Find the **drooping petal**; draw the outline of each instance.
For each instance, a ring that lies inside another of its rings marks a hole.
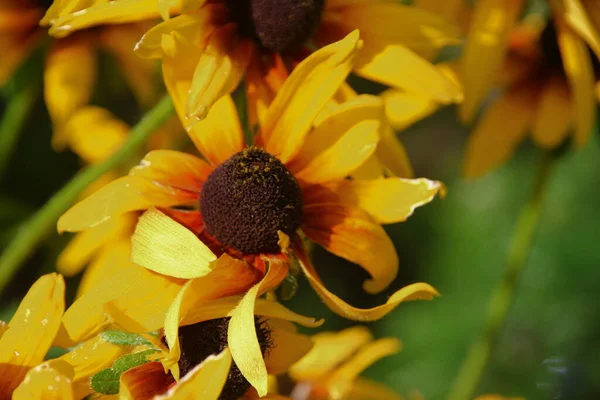
[[[552,149],[559,145],[567,136],[574,121],[574,111],[572,103],[572,97],[564,77],[556,75],[554,75],[545,81],[540,93],[540,97],[534,119],[532,123],[532,135],[537,145],[547,149]]]
[[[368,293],[378,293],[385,289],[396,277],[398,269],[398,257],[392,241],[382,227],[363,211],[356,207],[333,203],[313,204],[304,207],[304,223],[302,227],[303,232],[312,240],[324,247],[330,252],[362,266],[373,278],[364,282],[363,287]]]
[[[115,216],[132,211],[148,209],[153,206],[160,207],[195,204],[197,200],[197,194],[162,185],[137,176],[126,176],[113,181],[84,200],[75,205],[59,218],[57,225],[59,233],[67,231],[78,231],[97,226]]]
[[[48,363],[41,364],[30,370],[21,384],[15,390],[12,397],[13,400],[28,400],[32,399],[47,400],[75,400],[72,384],[72,376],[73,370],[68,363],[55,360]]]
[[[207,357],[204,361],[195,367],[164,395],[154,397],[155,400],[179,400],[196,399],[217,400],[227,380],[232,360],[230,350],[226,348],[221,353]]]
[[[162,364],[166,372],[168,370],[176,381],[179,381],[180,377],[180,371],[178,363],[181,353],[178,331],[181,318],[182,304],[186,292],[192,283],[191,279],[183,286],[173,301],[166,314],[164,325],[164,333],[166,342],[169,350],[168,355],[161,360]]]
[[[564,70],[570,85],[573,97],[575,120],[575,130],[574,141],[577,146],[581,147],[587,143],[592,131],[593,125],[596,121],[596,99],[594,91],[594,85],[595,81],[591,58],[589,52],[585,43],[560,18],[556,18],[555,25],[557,30],[558,42],[564,66]]]
[[[484,113],[474,130],[470,135],[467,147],[464,168],[464,176],[474,178],[483,175],[507,160],[512,154],[517,145],[524,139],[534,116],[537,98],[537,89],[530,86],[514,88],[506,92],[493,103]]]
[[[347,359],[353,354],[362,346],[372,340],[372,334],[365,326],[355,326],[339,332],[321,332],[311,336],[315,346],[308,354],[290,368],[289,372],[291,377],[296,381],[314,381],[334,371],[335,367]]]
[[[44,70],[44,94],[46,105],[54,126],[53,146],[58,149],[63,149],[67,141],[66,133],[63,131],[64,125],[77,109],[87,104],[90,100],[96,78],[96,65],[95,52],[89,41],[84,38],[70,39],[65,43],[55,42],[46,59],[46,66]]]
[[[430,202],[439,193],[444,193],[444,185],[438,181],[432,181],[424,178],[416,179],[390,178],[372,180],[347,180],[340,183],[334,191],[340,195],[342,202],[359,207],[366,211],[380,223],[394,223],[404,221],[413,214],[415,209]]]
[[[439,105],[431,100],[430,98],[401,90],[395,89],[389,89],[380,94],[385,103],[386,115],[391,126],[397,130],[402,130],[408,127],[414,123],[430,115],[438,109]]]
[[[354,31],[340,41],[320,49],[312,54],[304,60],[295,68],[278,93],[268,110],[258,138],[258,144],[263,146],[269,153],[274,154],[285,164],[289,161],[299,152],[304,140],[312,125],[313,121],[326,103],[331,99],[350,71],[354,59],[362,43],[359,39],[358,31]]]
[[[462,58],[462,68],[461,75],[463,80],[465,99],[460,108],[460,115],[463,120],[468,121],[472,119],[481,103],[488,94],[499,72],[506,54],[509,35],[516,23],[524,3],[524,0],[481,0],[476,3],[468,36]]]
[[[424,283],[415,283],[407,286],[397,291],[387,300],[385,304],[369,309],[359,309],[348,304],[340,298],[326,289],[316,273],[316,272],[304,250],[296,245],[295,251],[299,258],[301,268],[313,288],[329,308],[334,312],[342,317],[357,321],[373,321],[383,317],[404,301],[421,300],[431,300],[440,294],[431,285]]]
[[[217,257],[195,234],[156,209],[152,208],[144,213],[139,220],[132,238],[132,251],[131,258],[133,262],[155,272],[176,278],[191,279],[204,276],[211,272]]]
[[[165,372],[160,362],[150,362],[130,369],[121,374],[120,381],[120,385],[119,398],[123,400],[133,400],[152,399],[156,396],[167,392],[169,387],[173,382],[173,378]]]
[[[271,319],[266,322],[271,332],[271,337],[275,346],[268,352],[265,358],[265,362],[268,373],[272,375],[282,374],[288,371],[291,366],[307,354],[313,346],[313,341],[306,335],[298,333],[295,325],[287,321],[274,319]]]
[[[65,288],[63,277],[55,272],[43,276],[34,283],[26,294],[8,325],[8,329],[4,333],[0,339],[0,393],[11,393],[23,379],[28,369],[42,362],[58,331],[65,306],[64,294]]]

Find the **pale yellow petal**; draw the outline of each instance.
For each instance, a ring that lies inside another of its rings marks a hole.
[[[524,4],[524,0],[481,0],[476,3],[469,33],[463,53],[461,75],[463,79],[465,98],[460,108],[460,115],[463,120],[468,121],[472,119],[480,105],[487,96],[503,64],[507,49],[509,34],[515,25]]]
[[[21,384],[15,390],[12,397],[13,400],[75,400],[74,396],[71,377],[72,377],[72,368],[66,363],[61,363],[53,360],[51,363],[44,363],[30,370]],[[64,374],[64,371],[71,372],[71,376]],[[56,366],[60,363],[60,367]],[[71,371],[68,371],[70,367]]]
[[[586,9],[587,2],[579,0],[560,0],[564,8],[564,17],[569,27],[579,35],[594,52],[597,58],[600,59],[600,37],[599,26],[595,26],[593,18],[594,14],[587,7]]]
[[[283,163],[287,163],[299,152],[310,129],[314,120],[325,104],[331,99],[350,71],[354,58],[361,46],[358,31],[354,31],[340,41],[320,49],[309,56],[298,65],[286,81],[269,108],[259,134],[258,141],[270,154],[276,154]]]
[[[561,144],[568,135],[574,121],[572,97],[567,84],[563,76],[558,75],[554,75],[546,80],[542,88],[536,112],[532,125],[532,135],[537,145],[547,149],[552,149]]]
[[[470,135],[465,156],[464,173],[466,177],[473,178],[483,175],[509,159],[516,147],[525,137],[534,116],[537,99],[537,89],[530,87],[520,87],[505,93],[492,104],[484,113],[474,130]]]
[[[396,338],[389,337],[373,341],[364,345],[349,359],[343,362],[333,373],[330,379],[333,381],[340,380],[350,382],[360,375],[363,371],[374,363],[382,358],[399,352],[402,347],[402,343]]]
[[[139,219],[132,240],[132,251],[131,258],[134,263],[161,274],[178,278],[189,279],[196,278],[207,275],[213,268],[217,257],[195,234],[156,209],[152,208],[144,213]]]
[[[190,280],[183,286],[173,301],[166,314],[164,325],[164,331],[165,339],[169,349],[169,354],[160,361],[164,365],[165,371],[169,370],[176,381],[179,381],[180,377],[180,371],[178,363],[181,352],[178,331],[181,318],[182,304],[186,292],[191,285],[193,281]]]

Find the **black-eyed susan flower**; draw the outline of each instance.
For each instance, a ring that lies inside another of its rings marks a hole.
[[[148,217],[150,221],[161,221],[147,224],[145,237],[146,247],[135,254],[144,257],[145,251],[156,259],[142,264],[160,273],[187,279],[200,272],[197,258],[206,253],[205,265],[221,254],[251,262],[280,257],[285,237],[290,239],[290,254],[298,258],[306,276],[317,292],[335,312],[353,319],[370,320],[380,318],[404,300],[432,297],[438,293],[429,285],[422,283],[410,285],[395,293],[384,305],[368,310],[355,309],[326,289],[314,271],[300,241],[302,234],[335,254],[362,266],[373,277],[363,285],[369,293],[380,293],[394,280],[398,269],[397,252],[380,224],[404,221],[418,207],[431,201],[443,188],[441,183],[421,178],[413,180],[398,178],[346,179],[366,163],[378,147],[380,122],[384,119],[382,102],[375,96],[363,96],[339,105],[331,105],[330,100],[344,80],[360,47],[356,31],[340,41],[319,50],[300,63],[282,87],[269,109],[252,146],[245,145],[236,110],[229,96],[222,98],[204,121],[197,123],[190,135],[204,159],[174,151],[156,151],[149,153],[138,167],[133,168],[128,176],[114,181],[68,211],[58,222],[58,231],[77,231],[87,229],[128,211],[157,207],[189,229],[177,228],[155,211]],[[169,251],[169,257],[179,257],[167,271],[160,261],[160,242],[166,241],[178,251]],[[324,113],[325,104],[333,107]],[[181,268],[183,272],[174,273],[174,268]],[[203,250],[207,245],[212,253]]]
[[[66,9],[44,19],[53,24],[50,34],[61,37],[80,29],[96,25],[144,20],[161,14],[165,21],[148,31],[136,47],[140,55],[152,58],[162,58],[164,80],[169,91],[178,104],[188,126],[205,117],[214,102],[237,86],[245,72],[248,81],[250,104],[256,105],[251,114],[258,113],[273,100],[290,66],[310,53],[312,48],[325,45],[339,40],[355,29],[359,29],[366,40],[353,69],[356,74],[380,83],[422,95],[441,103],[458,101],[461,96],[460,90],[418,54],[427,55],[440,48],[457,41],[457,30],[439,17],[416,8],[385,1],[314,0],[301,2],[264,0],[171,1],[120,0],[111,2],[96,1],[76,13]],[[73,1],[64,1],[60,4],[77,3]]]
[[[371,365],[382,358],[399,352],[401,348],[401,343],[398,339],[389,337],[375,340],[367,328],[361,326],[357,326],[338,332],[322,332],[310,337],[315,344],[308,353],[290,368],[288,373],[294,382],[291,389],[285,398],[315,400],[354,400],[365,399],[398,400],[402,398],[390,388],[380,383],[364,378],[360,378],[360,374]]]
[[[573,141],[579,148],[587,143],[595,120],[597,96],[594,89],[597,79],[597,58],[600,54],[598,45],[597,14],[591,3],[566,0],[551,1],[551,17],[547,22],[535,15],[529,16],[517,26],[517,19],[524,2],[520,1],[499,2],[491,1],[478,2],[474,11],[471,29],[462,62],[461,78],[465,88],[465,99],[461,111],[463,119],[470,120],[497,81],[502,88],[502,92],[484,112],[469,140],[465,165],[465,175],[472,177],[478,176],[494,168],[509,158],[518,144],[530,133],[535,143],[544,149],[553,149],[562,143],[572,131]]]

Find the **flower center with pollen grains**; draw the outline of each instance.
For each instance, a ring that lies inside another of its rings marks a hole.
[[[318,26],[324,9],[325,0],[223,0],[229,11],[231,19],[238,24],[240,34],[253,39],[263,48],[273,52],[287,52],[296,50],[310,38]]]
[[[292,237],[300,226],[302,215],[302,201],[300,187],[292,174],[278,159],[257,147],[250,147],[234,155],[215,169],[209,176],[202,188],[200,199],[200,209],[207,233],[211,235],[223,245],[247,254],[276,253],[280,252],[278,230]]]
[[[208,356],[218,354],[226,348],[228,343],[228,330],[229,318],[221,318],[202,322],[191,325],[180,327],[178,335],[181,350],[179,362],[180,374],[184,376],[197,365],[204,361]],[[244,377],[234,362],[233,362],[226,382],[221,392],[219,400],[234,400],[243,396],[251,385]],[[264,357],[273,346],[271,331],[265,322],[255,318],[255,327],[261,351]]]

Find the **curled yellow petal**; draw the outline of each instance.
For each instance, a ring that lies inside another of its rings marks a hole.
[[[189,230],[156,209],[150,209],[141,216],[136,227],[135,233],[132,237],[132,252],[131,259],[135,263],[156,272],[177,278],[190,279],[207,275],[213,268],[213,264],[217,258],[211,250]]]

